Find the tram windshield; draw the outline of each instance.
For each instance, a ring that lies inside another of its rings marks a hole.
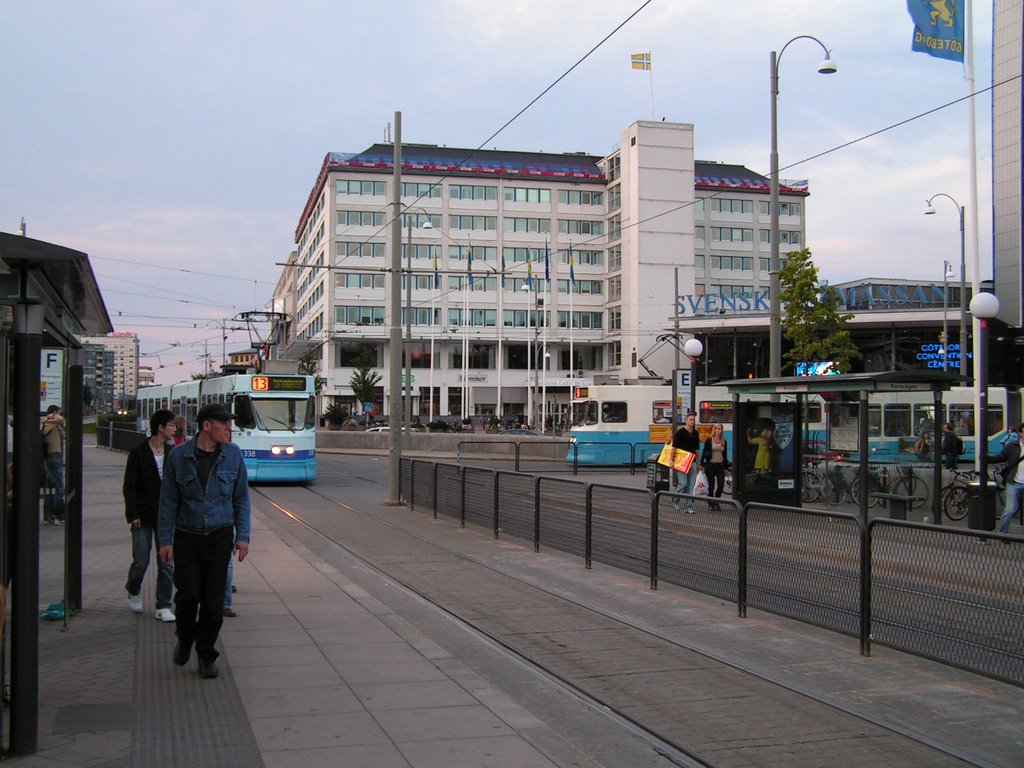
[[[242,415],[245,411],[236,401],[236,411],[239,415],[238,426],[242,428],[255,428],[265,430],[288,430],[293,432],[313,428],[315,424],[315,398],[311,396],[305,399],[289,398],[253,398],[246,396],[235,400],[246,399],[251,409],[251,419],[246,419]],[[245,420],[253,423],[246,424]]]
[[[571,422],[573,426],[587,426],[597,424],[598,420],[598,405],[597,401],[591,400],[572,402]]]

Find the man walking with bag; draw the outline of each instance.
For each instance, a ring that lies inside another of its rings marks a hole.
[[[219,655],[215,646],[223,620],[223,605],[229,559],[233,550],[240,564],[246,558],[250,541],[251,513],[246,470],[239,448],[231,442],[231,420],[235,417],[221,404],[209,404],[199,410],[196,437],[172,450],[167,458],[161,490],[158,526],[161,562],[167,563],[174,558],[175,607],[177,644],[172,659],[177,666],[187,665],[194,643],[198,660],[198,671],[202,678],[215,678],[220,674],[215,661]]]
[[[673,440],[673,448],[677,450],[684,450],[694,455],[694,459],[688,472],[676,472],[676,494],[693,494],[699,467],[696,457],[700,450],[700,444],[699,435],[695,427],[695,413],[691,411],[687,413],[684,425],[675,434]],[[693,514],[693,499],[687,499],[685,505],[687,514]]]

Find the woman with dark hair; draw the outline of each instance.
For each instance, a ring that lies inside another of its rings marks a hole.
[[[140,592],[152,553],[157,530],[157,521],[164,460],[174,445],[174,437],[177,429],[174,415],[170,410],[156,410],[150,420],[150,436],[130,451],[127,459],[123,484],[126,520],[130,526],[132,541],[132,560],[126,584],[130,609],[137,614],[144,610]],[[156,608],[154,618],[164,622],[175,622],[175,616],[171,609],[173,582],[173,563],[165,564],[157,560]]]
[[[708,480],[708,497],[721,497],[724,489],[725,472],[730,466],[728,458],[728,444],[724,437],[724,428],[721,423],[717,423],[712,426],[712,433],[704,442],[701,458],[701,463]]]

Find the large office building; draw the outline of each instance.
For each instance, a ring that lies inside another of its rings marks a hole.
[[[115,409],[127,409],[134,401],[139,387],[139,340],[134,332],[116,332],[102,336],[81,336],[82,345],[95,345],[113,353],[113,365],[112,380],[109,373],[105,371],[106,381],[112,381],[111,405]]]
[[[575,387],[598,381],[627,382],[670,375],[678,353],[664,338],[676,315],[729,309],[761,315],[767,312],[769,242],[768,179],[742,167],[694,160],[692,124],[638,121],[621,132],[618,148],[605,158],[581,153],[552,154],[407,145],[402,147],[401,212],[402,287],[400,317],[410,374],[415,416],[498,416],[532,421],[561,413]],[[349,379],[363,359],[382,375],[373,407],[386,414],[402,395],[387,391],[391,308],[388,286],[392,241],[393,145],[378,144],[352,156],[332,153],[325,158],[296,230],[296,246],[276,288],[274,307],[289,319],[278,329],[278,351],[285,356],[316,355],[326,381],[324,396],[356,406]],[[802,247],[805,237],[807,183],[783,181],[780,203],[784,251]],[[753,332],[740,352],[746,361],[757,342]]]

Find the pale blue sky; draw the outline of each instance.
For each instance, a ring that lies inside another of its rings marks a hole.
[[[16,232],[23,216],[30,236],[88,252],[117,330],[137,331],[162,383],[194,369],[205,340],[220,355],[220,334],[205,325],[247,309],[263,309],[293,242],[294,230],[325,153],[358,151],[382,139],[395,110],[403,111],[404,140],[475,148],[638,8],[644,0],[400,0],[390,3],[325,0],[175,1],[43,0],[0,5],[0,231]],[[629,53],[652,50],[655,118],[694,123],[698,159],[738,163],[767,174],[769,143],[769,53],[797,35],[816,35],[831,49],[840,71],[826,78],[815,73],[822,51],[811,41],[796,41],[781,60],[780,156],[783,167],[966,95],[962,65],[910,52],[912,25],[903,0],[851,3],[836,0],[654,0],[490,145],[505,149],[608,153],[623,127],[652,115],[647,75],[629,68]],[[938,216],[923,217],[924,199],[940,191],[968,204],[967,106],[960,104],[823,158],[783,170],[782,177],[810,179],[807,239],[824,276],[835,282],[873,275],[941,280],[943,259],[960,260],[956,210],[946,200],[937,201]],[[982,277],[991,259],[991,101],[987,92],[977,100]],[[977,86],[991,83],[991,4],[979,1],[974,8]],[[228,350],[249,347],[248,335],[233,331]]]

